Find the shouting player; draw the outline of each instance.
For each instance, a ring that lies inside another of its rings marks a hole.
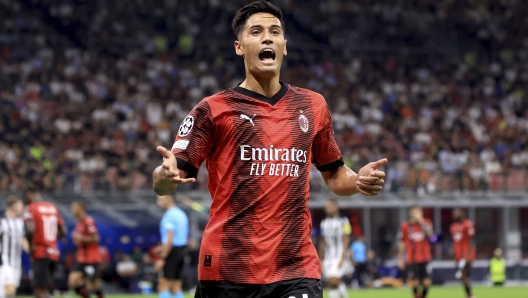
[[[9,196],[6,200],[7,207],[4,217],[0,218],[0,287],[2,287],[0,297],[10,298],[15,297],[17,289],[20,283],[22,268],[22,250],[28,251],[29,247],[24,234],[24,223],[21,217],[24,208],[21,200],[14,196]]]
[[[88,291],[94,291],[98,298],[104,297],[101,287],[100,280],[100,268],[101,256],[99,252],[99,245],[100,237],[93,218],[86,214],[86,206],[81,202],[73,202],[71,206],[71,212],[77,220],[76,227],[71,237],[78,248],[75,261],[69,276],[68,281],[69,288],[73,290],[81,297],[86,298],[90,296]]]
[[[431,271],[431,251],[429,239],[433,232],[432,221],[423,217],[423,209],[419,206],[413,206],[409,211],[410,219],[402,224],[400,234],[400,241],[398,247],[398,263],[401,270],[407,270],[407,276],[411,281],[414,297],[419,298],[426,298],[428,290],[431,285],[431,281],[430,277]],[[421,294],[418,289],[419,286],[423,287],[422,288]],[[405,260],[404,258],[405,251]]]
[[[287,52],[282,13],[279,8],[266,1],[256,1],[238,10],[232,23],[237,39],[234,43],[235,53],[244,60],[246,79],[235,87],[222,91],[199,102],[181,124],[171,151],[159,146],[157,150],[164,157],[163,164],[153,172],[153,188],[158,195],[171,194],[178,185],[194,182],[201,164],[206,161],[209,177],[209,190],[213,198],[209,222],[204,232],[200,251],[199,278],[196,297],[278,297],[313,298],[322,297],[320,260],[311,239],[311,216],[308,208],[310,167],[312,163],[318,168],[330,190],[338,195],[349,196],[359,192],[368,196],[377,195],[382,189],[385,173],[379,170],[388,161],[384,159],[365,165],[357,174],[345,166],[339,149],[334,139],[331,113],[325,100],[320,94],[279,81],[282,61]]]
[[[460,208],[455,208],[452,212],[454,222],[451,224],[450,229],[453,241],[453,247],[454,255],[457,265],[456,278],[461,280],[464,286],[468,298],[473,298],[470,281],[471,269],[471,263],[474,261],[476,252],[473,238],[475,234],[475,230],[472,221],[466,218],[464,211]]]
[[[321,239],[319,252],[323,266],[323,275],[327,279],[330,289],[329,298],[348,298],[347,288],[341,280],[346,270],[346,254],[348,250],[349,240],[351,232],[351,226],[347,218],[339,216],[339,208],[336,200],[329,200],[325,207],[327,217],[321,222],[321,233],[323,237]]]
[[[50,292],[54,287],[53,274],[60,256],[57,243],[58,239],[64,237],[67,233],[67,229],[64,221],[58,210],[54,204],[42,200],[40,195],[34,187],[28,187],[24,193],[24,199],[27,206],[24,212],[24,218],[26,226],[26,236],[30,245],[32,264],[34,291],[34,295],[38,298],[48,298]]]

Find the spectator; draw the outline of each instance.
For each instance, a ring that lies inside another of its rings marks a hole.
[[[136,245],[137,246],[134,246],[131,257],[132,260],[138,264],[142,264],[141,263],[143,260],[144,254],[141,247]]]
[[[130,256],[125,254],[122,258],[122,260],[117,263],[116,270],[120,287],[124,289],[128,290],[132,281],[136,278],[138,271],[138,267],[136,263],[130,259]]]

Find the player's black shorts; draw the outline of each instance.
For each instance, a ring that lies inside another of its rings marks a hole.
[[[163,268],[162,277],[169,280],[177,280],[181,279],[181,273],[183,268],[184,262],[185,257],[187,253],[187,246],[182,246],[180,247],[172,247],[171,251],[167,257]]]
[[[408,279],[415,279],[422,280],[428,278],[430,278],[432,273],[432,268],[430,263],[426,262],[424,263],[417,263],[411,264],[407,266],[407,275]]]
[[[53,276],[56,268],[57,263],[51,259],[45,258],[43,259],[37,259],[33,260],[32,264],[33,278],[33,282],[34,286],[44,288],[51,288],[54,284],[54,280]]]
[[[76,261],[73,265],[71,271],[74,272],[82,272],[84,277],[89,280],[95,280],[100,278],[100,265],[97,263],[79,263]]]
[[[297,298],[323,298],[323,291],[321,281],[316,279],[304,278],[288,280],[265,285],[251,284],[240,284],[222,281],[199,281],[194,298],[288,298],[292,297]]]

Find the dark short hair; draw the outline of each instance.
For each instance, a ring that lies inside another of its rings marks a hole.
[[[326,201],[329,202],[330,202],[337,206],[338,204],[338,203],[337,199],[333,198],[331,198]]]
[[[281,9],[270,2],[263,0],[259,0],[251,3],[238,10],[232,22],[232,28],[237,38],[242,31],[244,26],[247,21],[253,14],[262,13],[268,13],[278,18],[281,23],[282,28],[284,29],[283,15]]]
[[[10,208],[15,204],[21,200],[17,197],[13,195],[11,195],[6,198],[6,204],[8,208]]]

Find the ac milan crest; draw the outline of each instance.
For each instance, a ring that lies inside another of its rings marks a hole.
[[[306,116],[302,114],[301,114],[298,121],[300,127],[302,131],[306,133],[308,131],[309,127],[309,122]]]

